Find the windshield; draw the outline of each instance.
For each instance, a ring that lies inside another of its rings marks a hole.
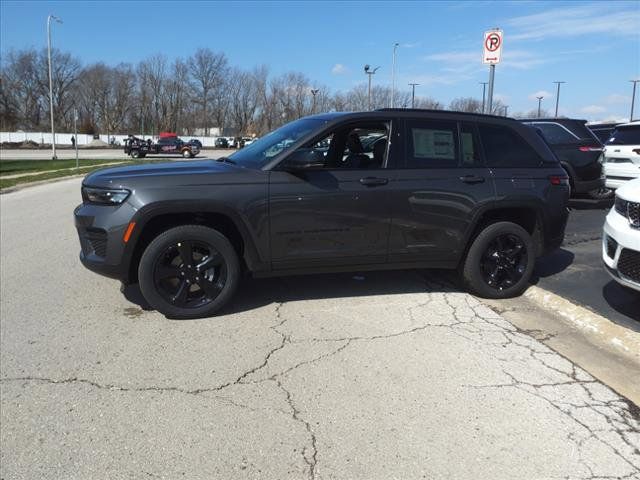
[[[608,145],[640,145],[640,125],[636,126],[617,128],[606,143]]]
[[[325,120],[313,119],[308,119],[304,118],[287,124],[276,130],[254,141],[229,157],[235,163],[243,167],[250,168],[261,168],[277,155],[287,149],[299,139],[316,129],[326,122]]]

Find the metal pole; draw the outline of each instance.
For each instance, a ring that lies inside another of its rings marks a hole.
[[[636,89],[636,85],[640,80],[630,80],[633,84],[632,98],[631,107],[630,118],[630,122],[633,121],[634,112],[635,98]]]
[[[367,72],[368,76],[368,110],[371,111],[371,87],[372,77],[373,73],[369,72]]]
[[[538,112],[537,117],[540,118],[541,116],[541,102],[544,97],[542,96],[536,97],[538,100]]]
[[[74,140],[75,138],[74,144],[75,148],[76,164],[76,169],[80,168],[79,167],[78,143],[77,128],[77,110],[78,109],[74,108]]]
[[[421,85],[417,83],[409,83],[408,85],[412,86],[412,97],[411,108],[413,109],[415,105],[415,87]]]
[[[553,83],[557,84],[556,107],[555,105],[555,116],[557,119],[558,115],[559,100],[560,92],[560,85],[567,82],[561,81],[554,81]]]
[[[315,113],[316,101],[316,96],[319,91],[319,89],[311,89],[312,97],[313,95],[312,110],[312,114]]]
[[[508,115],[508,107],[506,104],[504,107],[504,116],[507,117]]]
[[[489,83],[487,107],[488,112],[484,112],[491,114],[492,112],[493,93],[494,89],[495,66],[495,64],[491,64],[490,67],[490,74]]]
[[[395,99],[395,77],[396,55],[396,50],[399,45],[399,43],[395,43],[393,48],[392,65],[392,87],[391,94],[390,107],[394,109]]]
[[[51,43],[51,34],[50,25],[52,18],[59,23],[63,23],[60,19],[50,14],[47,18],[47,35],[48,57],[49,90],[50,104],[50,115],[52,138],[52,159],[55,160],[57,159],[56,153],[55,138],[54,113],[53,106],[52,77]]]
[[[486,97],[486,87],[488,83],[489,82],[478,82],[483,85],[482,104],[482,113],[485,113]]]

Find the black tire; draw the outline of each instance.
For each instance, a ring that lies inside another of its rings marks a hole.
[[[198,225],[186,225],[173,228],[158,235],[145,250],[140,261],[138,272],[140,289],[147,302],[155,309],[169,318],[198,318],[210,316],[228,303],[237,288],[240,277],[240,264],[235,250],[227,238],[219,232],[211,228]],[[186,258],[192,261],[182,261]]]
[[[600,187],[602,188],[592,190],[587,193],[590,198],[596,200],[602,200],[612,198],[614,195],[614,191],[605,187]]]
[[[529,233],[517,224],[509,222],[497,222],[486,227],[479,233],[471,245],[465,258],[460,271],[464,287],[475,295],[486,298],[508,298],[520,295],[526,288],[533,272],[535,260],[534,244]]]
[[[193,158],[193,156],[190,150],[185,149],[182,153],[183,158]]]
[[[133,150],[130,152],[130,156],[135,159],[139,158],[140,157],[140,153],[139,150]]]

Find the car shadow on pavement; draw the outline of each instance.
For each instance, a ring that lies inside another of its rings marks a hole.
[[[537,284],[540,279],[555,275],[567,269],[574,262],[575,255],[571,252],[562,248],[560,248],[547,255],[542,257],[537,260],[530,283]]]
[[[602,292],[604,298],[612,309],[636,321],[640,322],[640,292],[624,287],[613,280],[612,280],[603,287]]]
[[[455,271],[435,270],[407,270],[339,273],[255,279],[250,277],[243,279],[230,304],[223,308],[216,316],[228,315],[256,309],[274,303],[279,303],[322,299],[436,292],[450,292],[459,291],[456,282]],[[153,310],[144,299],[137,283],[123,287],[122,292],[126,299],[144,310]]]
[[[614,198],[604,199],[598,200],[587,198],[581,197],[583,198],[570,198],[568,205],[570,209],[581,210],[586,210],[609,209],[613,206]]]

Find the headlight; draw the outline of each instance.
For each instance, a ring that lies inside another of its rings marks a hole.
[[[81,190],[83,201],[96,204],[109,205],[114,205],[123,203],[129,195],[131,191],[124,189],[106,189],[87,187],[83,186]]]

